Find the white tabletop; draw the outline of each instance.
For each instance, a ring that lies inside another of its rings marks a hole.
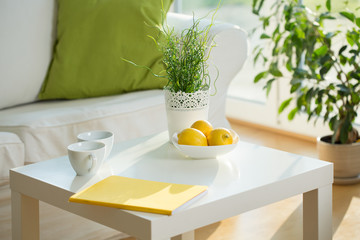
[[[185,157],[168,141],[168,133],[159,134],[114,145],[111,155],[104,163],[102,167],[95,175],[87,176],[77,176],[70,164],[67,156],[13,169],[13,176],[25,176],[47,184],[69,192],[69,196],[111,175],[115,175],[175,183],[206,185],[210,187],[207,194],[189,207],[171,216],[131,211],[120,210],[135,217],[152,223],[153,228],[158,222],[163,228],[173,217],[175,222],[185,220],[182,218],[191,215],[196,224],[190,223],[178,230],[185,231],[190,230],[189,226],[196,228],[234,215],[249,210],[298,194],[312,190],[332,183],[332,165],[327,162],[255,145],[240,141],[236,149],[230,153],[216,159],[198,160]],[[200,212],[203,216],[208,211],[217,213],[207,217],[196,217]],[[48,196],[44,201],[53,201]]]

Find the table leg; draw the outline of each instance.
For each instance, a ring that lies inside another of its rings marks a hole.
[[[307,192],[303,194],[303,239],[310,240],[328,240],[332,239],[332,184]]]
[[[188,232],[187,232],[177,236],[171,238],[171,240],[195,240],[195,231],[190,231]]]
[[[40,239],[39,231],[40,233],[39,224],[39,202],[38,200],[25,195],[23,195],[18,192],[12,191],[11,194],[12,221],[12,239],[16,240],[21,239],[37,240]]]

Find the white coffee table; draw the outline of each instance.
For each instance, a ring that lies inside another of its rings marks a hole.
[[[332,195],[333,167],[331,163],[242,142],[238,146],[234,151],[218,159],[204,160],[194,160],[183,157],[168,140],[168,133],[159,134],[114,145],[111,155],[96,175],[79,177],[75,173],[70,164],[67,156],[13,169],[10,173],[10,180],[12,203],[12,228],[13,239],[39,239],[39,200],[144,240],[151,239],[160,240],[172,238],[177,239],[194,239],[194,229],[279,201],[298,194],[303,194],[303,239],[309,240],[314,239],[328,240],[332,238]],[[171,216],[123,210],[68,202],[69,197],[74,193],[110,175],[116,175],[176,183],[209,185],[209,191],[205,196],[187,208]]]

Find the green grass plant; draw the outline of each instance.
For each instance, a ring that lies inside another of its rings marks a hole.
[[[196,19],[193,16],[193,24],[188,28],[184,30],[178,35],[173,28],[168,28],[166,24],[162,30],[164,36],[164,40],[158,43],[160,51],[163,53],[163,61],[166,66],[166,74],[168,81],[166,88],[174,92],[182,91],[183,92],[190,93],[209,88],[211,81],[208,69],[208,61],[212,47],[214,47],[213,40],[208,34],[213,23],[202,29],[199,25],[201,19]]]
[[[147,66],[141,66],[127,59],[122,59],[136,66],[148,69],[154,76],[168,79],[165,89],[175,92],[193,93],[200,90],[209,90],[212,80],[209,73],[209,66],[208,62],[212,48],[215,46],[214,37],[210,34],[210,30],[214,23],[216,14],[220,6],[221,0],[216,9],[210,12],[204,17],[196,19],[193,13],[193,21],[191,26],[178,33],[173,27],[169,27],[166,20],[166,12],[163,10],[163,20],[161,26],[148,26],[157,28],[159,32],[159,36],[149,36],[157,46],[159,50],[163,55],[162,61],[165,66],[165,72],[155,73]],[[201,26],[201,22],[204,18],[208,17],[212,12],[210,24],[203,27]],[[218,77],[218,76],[213,81],[216,94],[215,83]]]

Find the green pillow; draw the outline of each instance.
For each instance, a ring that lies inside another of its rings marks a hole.
[[[151,72],[143,68],[135,66],[121,59],[127,59],[139,65],[151,67],[154,73],[159,73],[165,69],[162,60],[162,55],[153,40],[147,36],[160,37],[157,29],[153,27],[162,23],[162,1],[166,12],[169,8],[173,0],[58,0],[57,38],[52,62],[38,97],[43,100],[48,99],[72,99],[110,95],[123,93],[138,90],[161,88],[166,84],[166,79],[154,77]]]

